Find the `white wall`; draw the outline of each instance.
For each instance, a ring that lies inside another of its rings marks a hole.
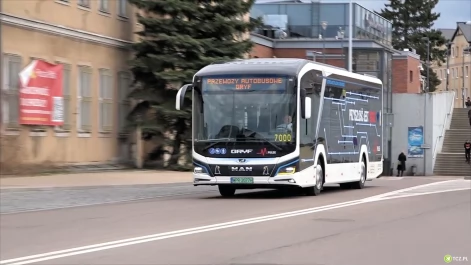
[[[424,158],[408,158],[406,163],[407,169],[407,175],[410,175],[410,170],[412,165],[417,165],[417,175],[433,175],[436,154],[440,152],[443,144],[444,129],[449,129],[453,110],[454,98],[454,92],[436,92],[438,93],[418,94],[409,94],[403,93],[397,94],[393,94],[393,104],[394,122],[392,130],[392,159],[394,174],[396,174],[397,158],[402,150],[407,156],[408,142],[408,127],[413,127],[424,126],[424,146],[425,145],[431,148],[425,149]]]

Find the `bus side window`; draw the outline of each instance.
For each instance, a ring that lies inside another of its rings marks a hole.
[[[326,86],[326,90],[325,97],[327,97],[337,99],[345,99],[344,95],[345,93],[344,89],[338,87],[330,86]]]

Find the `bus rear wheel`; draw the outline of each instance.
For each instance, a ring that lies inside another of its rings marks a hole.
[[[361,173],[360,180],[356,182],[351,183],[351,187],[354,189],[362,189],[364,188],[367,175],[366,164],[366,162],[363,158],[361,165]]]
[[[231,197],[235,195],[236,190],[235,188],[228,185],[219,185],[218,187],[220,195],[223,197]]]

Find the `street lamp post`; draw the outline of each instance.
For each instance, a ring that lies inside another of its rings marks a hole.
[[[323,57],[323,63],[325,63],[325,41],[324,36],[325,38],[325,32],[328,25],[328,22],[326,21],[322,21],[321,24],[322,30],[324,31],[322,31],[323,47],[323,52],[322,52],[324,56]]]
[[[427,70],[426,77],[427,83],[425,88],[425,92],[429,92],[429,85],[430,69],[430,39],[428,37],[424,37],[421,39],[427,42],[427,58],[426,63],[427,67],[426,72]]]
[[[348,43],[348,71],[352,72],[352,56],[353,36],[353,0],[349,0],[349,25],[348,32],[349,36]]]
[[[424,118],[423,125],[423,136],[424,142],[423,140],[424,145],[427,141],[426,134],[426,128],[427,108],[427,94],[429,91],[429,82],[430,62],[430,40],[428,37],[424,37],[421,39],[427,42],[427,54],[426,67],[427,75],[426,80],[426,84],[424,96],[424,115],[423,120]],[[426,150],[424,150],[423,155],[424,163],[423,161],[424,171],[424,175],[426,175],[426,154]]]
[[[467,47],[463,49],[462,60],[462,107],[465,108],[465,55],[471,53],[471,48],[469,47]]]

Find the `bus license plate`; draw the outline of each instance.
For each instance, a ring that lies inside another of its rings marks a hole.
[[[240,184],[252,184],[254,183],[253,178],[234,177],[231,178],[231,183]]]

